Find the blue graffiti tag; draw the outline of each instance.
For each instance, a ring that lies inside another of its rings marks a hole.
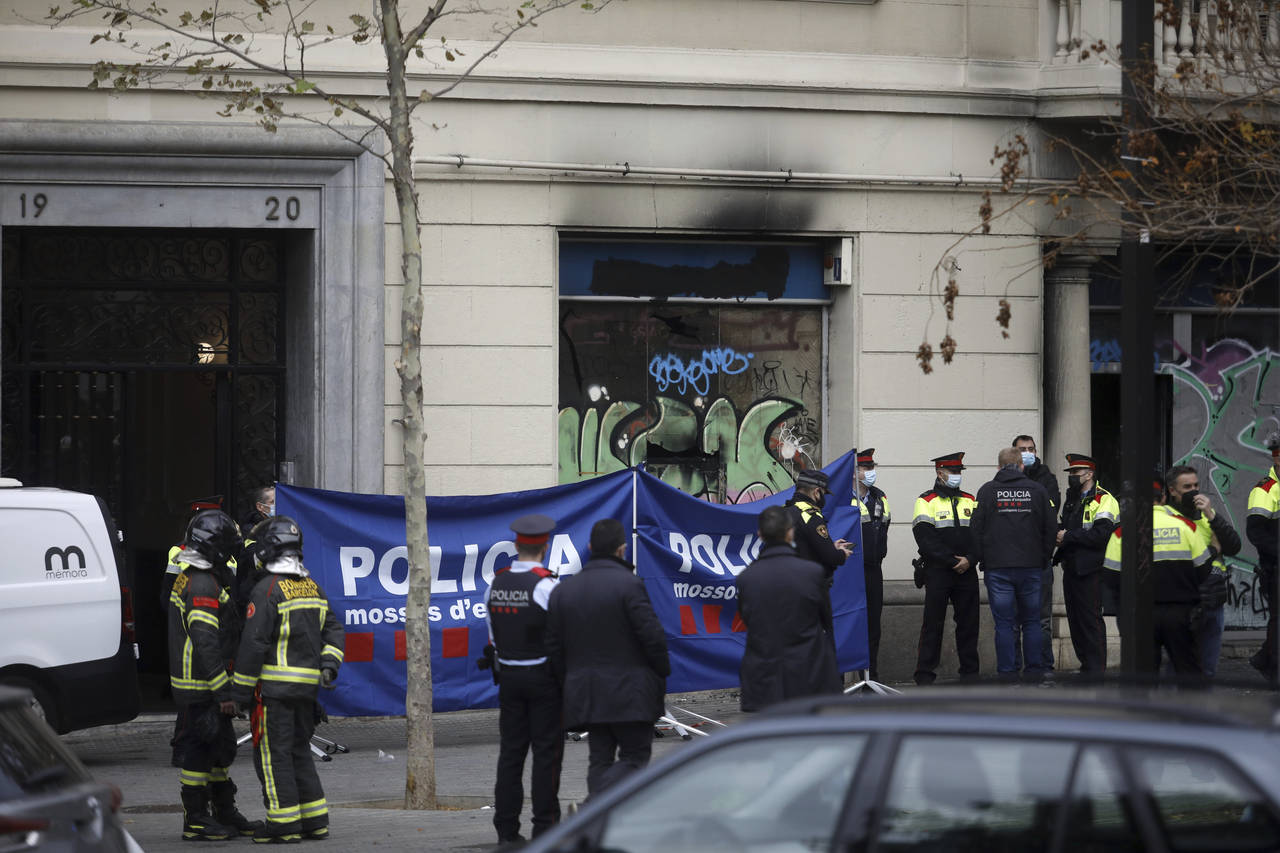
[[[719,373],[727,375],[737,375],[747,370],[752,353],[743,354],[730,347],[722,347],[702,352],[701,356],[686,362],[678,355],[670,353],[665,356],[655,356],[649,363],[648,372],[654,378],[659,391],[665,391],[672,385],[676,385],[678,392],[684,394],[691,390],[700,395],[706,395],[710,389],[710,376]]]

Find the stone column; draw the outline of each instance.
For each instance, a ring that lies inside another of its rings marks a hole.
[[[1043,377],[1044,385],[1042,459],[1055,473],[1065,496],[1066,478],[1062,472],[1067,452],[1091,453],[1091,373],[1089,307],[1089,283],[1095,256],[1062,253],[1044,275],[1044,310]],[[1061,569],[1055,568],[1053,643],[1057,670],[1073,670],[1078,666],[1069,639],[1065,616]]]

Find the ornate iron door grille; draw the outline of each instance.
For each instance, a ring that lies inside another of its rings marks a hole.
[[[213,484],[231,502],[226,509],[239,517],[254,486],[274,482],[284,441],[285,361],[285,238],[278,232],[176,230],[17,228],[4,230],[0,356],[0,473],[34,485],[52,485],[92,492],[105,500],[118,520],[126,520],[134,482],[145,465],[204,465],[207,460],[151,458],[131,435],[148,406],[164,403],[137,397],[140,376],[178,372],[197,376],[213,396],[216,422]]]

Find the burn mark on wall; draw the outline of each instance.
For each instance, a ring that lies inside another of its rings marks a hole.
[[[757,249],[749,263],[719,262],[709,268],[677,264],[667,265],[613,257],[594,261],[590,286],[591,293],[603,296],[640,297],[661,301],[677,296],[729,299],[757,297],[762,294],[771,299],[780,298],[784,293],[790,270],[790,256],[783,247],[765,246]]]

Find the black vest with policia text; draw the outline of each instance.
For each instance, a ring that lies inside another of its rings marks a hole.
[[[548,611],[534,602],[533,595],[535,588],[543,579],[554,576],[548,569],[536,567],[528,571],[514,572],[504,568],[495,577],[490,588],[488,609],[491,629],[498,657],[507,660],[528,660],[546,657],[544,637]]]

